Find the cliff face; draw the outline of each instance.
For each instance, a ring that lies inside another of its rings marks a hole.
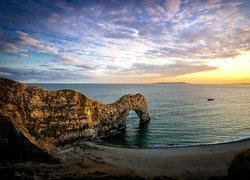
[[[131,95],[126,95],[122,97],[114,103],[105,105],[97,101],[88,98],[84,95],[73,90],[48,91],[41,88],[40,87],[30,86],[14,81],[2,78],[0,78],[0,127],[7,121],[18,131],[20,135],[31,143],[39,147],[48,148],[52,145],[53,146],[78,138],[83,138],[92,139],[112,135],[118,133],[126,127],[126,119],[130,110],[134,110],[138,115],[140,119],[140,123],[148,122],[150,119],[147,108],[147,103],[145,99],[141,94]],[[2,142],[7,142],[9,138],[5,137],[2,129],[0,129],[0,138]]]

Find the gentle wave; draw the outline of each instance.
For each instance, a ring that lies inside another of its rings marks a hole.
[[[183,147],[192,146],[207,145],[220,144],[227,143],[236,142],[244,140],[250,139],[250,134],[246,134],[248,135],[241,135],[233,138],[227,139],[223,141],[219,141],[210,143],[197,143],[185,145],[177,144],[179,145],[163,145],[163,144],[148,146],[151,148],[159,148],[174,147]]]
[[[139,127],[139,120],[137,115],[132,111],[128,118],[126,132],[113,137],[103,139],[106,143],[116,145],[134,147],[159,147],[207,144],[225,143],[249,138],[250,134],[250,86],[226,85],[169,85],[167,84],[158,86],[153,84],[149,85],[125,85],[85,84],[65,84],[42,84],[41,86],[49,90],[62,89],[74,89],[83,93],[92,99],[98,100],[104,103],[108,103],[113,102],[125,94],[131,94],[142,93],[146,98],[148,103],[151,120],[146,130]],[[206,98],[214,98],[214,101],[208,102]]]

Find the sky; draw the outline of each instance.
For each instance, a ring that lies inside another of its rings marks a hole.
[[[250,83],[250,0],[150,0],[146,1],[138,0],[91,0],[74,0],[70,1],[56,0],[0,0],[0,76],[24,82],[37,83],[133,83],[176,82],[203,83],[207,84],[230,83]]]

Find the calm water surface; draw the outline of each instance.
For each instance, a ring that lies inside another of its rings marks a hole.
[[[98,100],[104,103],[109,103],[113,102],[126,94],[142,93],[146,98],[148,103],[151,120],[147,128],[139,128],[139,120],[136,114],[131,111],[127,122],[127,127],[125,132],[119,135],[103,139],[107,143],[115,145],[119,145],[143,147],[156,147],[176,145],[185,145],[210,143],[230,141],[243,138],[250,137],[250,85],[205,85],[183,84],[157,84],[137,85],[127,84],[129,85],[99,84],[38,84],[44,88],[50,90],[69,89],[73,89],[85,94],[90,98]],[[207,98],[214,98],[214,101],[207,101]]]

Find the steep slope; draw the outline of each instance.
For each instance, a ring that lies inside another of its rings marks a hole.
[[[14,142],[13,138],[15,137],[17,142],[21,139],[25,139],[26,144],[29,143],[41,149],[51,150],[56,146],[79,138],[86,139],[93,139],[116,134],[126,127],[126,120],[130,110],[134,110],[138,115],[140,119],[140,123],[148,122],[150,119],[147,108],[147,103],[145,99],[141,94],[131,95],[126,95],[122,97],[114,103],[105,105],[97,101],[88,98],[84,95],[73,90],[48,91],[36,86],[30,86],[14,81],[2,78],[0,78],[0,127],[0,142],[1,146],[5,146],[9,143]],[[6,129],[3,127],[10,127]]]

